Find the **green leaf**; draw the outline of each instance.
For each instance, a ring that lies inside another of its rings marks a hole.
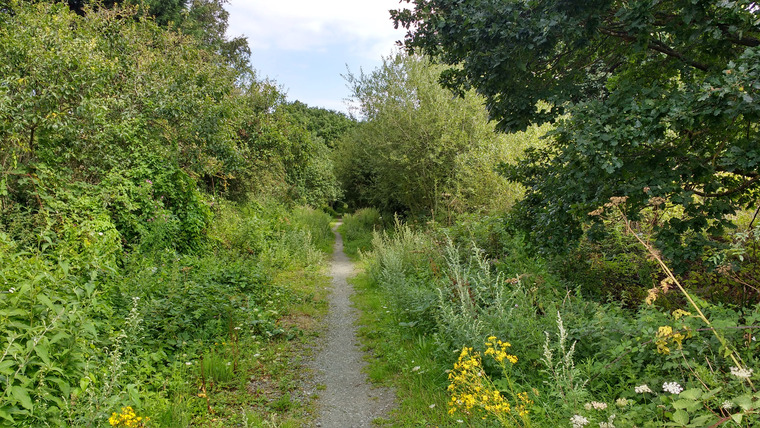
[[[685,409],[695,402],[692,400],[683,399],[679,399],[673,403],[673,407],[677,409]]]
[[[731,415],[731,419],[738,424],[740,424],[743,418],[743,414],[741,413],[738,413]]]
[[[0,362],[0,374],[10,375],[14,372],[14,370],[10,368],[12,367],[17,363],[14,361],[10,360],[7,360]]]
[[[38,344],[34,349],[35,353],[41,358],[46,365],[50,365],[51,361],[49,357],[48,348],[46,345]]]
[[[61,340],[70,337],[70,335],[64,332],[59,332],[51,338],[49,343],[52,345]]]
[[[716,421],[715,416],[711,415],[702,415],[691,420],[691,426],[700,427],[713,426]]]
[[[11,395],[25,408],[29,410],[33,410],[33,405],[32,401],[25,388],[18,385],[11,386]]]
[[[684,391],[678,396],[683,399],[693,400],[697,400],[702,396],[702,392],[700,389],[696,388],[692,388]]]
[[[673,413],[672,417],[671,417],[673,421],[679,424],[684,425],[688,424],[689,420],[689,417],[687,412],[683,410],[677,410],[677,411]]]
[[[744,410],[748,410],[752,408],[753,408],[753,402],[751,396],[747,395],[743,395],[738,397],[733,400],[735,404],[742,408]]]
[[[56,311],[56,308],[52,301],[46,296],[42,294],[37,295],[37,300],[42,303],[51,310]]]
[[[23,316],[27,314],[27,311],[20,309],[8,309],[6,310],[0,310],[0,317],[2,317]]]
[[[718,387],[718,388],[711,390],[704,394],[702,398],[704,400],[702,401],[707,400],[711,398],[719,392],[722,391],[722,387]]]
[[[10,413],[5,407],[0,407],[0,418],[2,418],[12,423],[16,423],[15,422]]]

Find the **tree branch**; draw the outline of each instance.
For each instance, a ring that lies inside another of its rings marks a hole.
[[[710,70],[710,68],[707,64],[688,58],[683,54],[669,47],[658,41],[650,41],[647,46],[650,49],[678,59],[683,62],[693,67],[705,72]],[[600,27],[599,30],[602,34],[622,39],[629,42],[633,42],[637,40],[637,38],[623,31],[612,30],[607,28]]]
[[[757,38],[745,36],[740,36],[733,34],[729,31],[729,26],[725,24],[718,24],[718,27],[729,42],[736,44],[749,47],[755,47],[760,46],[760,42]]]
[[[729,196],[744,190],[751,186],[760,179],[760,176],[755,176],[755,177],[745,182],[741,185],[733,189],[718,193],[705,193],[695,190],[694,191],[695,194],[702,197],[722,197]]]

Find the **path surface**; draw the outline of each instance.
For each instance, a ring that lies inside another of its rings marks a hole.
[[[356,335],[356,328],[354,324],[357,318],[356,310],[352,308],[349,297],[353,294],[353,289],[346,280],[354,274],[353,264],[343,252],[342,238],[335,227],[336,239],[332,264],[332,291],[329,297],[329,313],[327,317],[327,329],[321,347],[313,362],[317,380],[325,389],[318,392],[319,398],[318,402],[320,415],[315,426],[325,428],[338,428],[371,427],[372,420],[386,415],[394,405],[394,392],[388,389],[370,386],[362,369],[366,363],[363,358]]]

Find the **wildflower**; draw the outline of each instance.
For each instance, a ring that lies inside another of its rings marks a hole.
[[[733,408],[735,404],[728,400],[726,400],[721,404],[721,408],[725,410],[729,410]]]
[[[9,294],[12,294],[16,292],[16,291],[15,287],[11,287],[8,291]]]
[[[656,335],[655,342],[657,346],[657,352],[663,354],[667,355],[671,352],[667,345],[670,342],[677,345],[678,349],[682,349],[682,343],[684,339],[692,337],[692,331],[686,326],[684,326],[685,334],[679,331],[674,331],[672,327],[668,326],[660,326]],[[673,312],[677,319],[686,314],[690,314],[687,312],[677,310]]]
[[[186,362],[186,364],[185,362],[186,366],[191,366],[192,364],[192,362]]]
[[[663,391],[678,395],[679,394],[683,391],[683,387],[681,386],[676,382],[665,382],[663,385]]]
[[[114,412],[109,419],[109,423],[111,426],[122,427],[135,428],[144,426],[144,419],[146,422],[149,418],[138,417],[132,407],[130,406],[121,408],[121,413]]]
[[[506,359],[512,363],[512,364],[516,364],[518,360],[516,356],[508,354],[506,351],[507,348],[512,347],[510,343],[499,340],[494,336],[489,336],[485,344],[487,348],[484,353],[486,355],[491,355],[497,362],[502,363]]]
[[[572,424],[573,428],[582,428],[588,424],[589,423],[588,419],[582,416],[578,415],[574,415],[570,420],[571,424]]]
[[[644,384],[634,388],[635,392],[640,394],[647,393],[652,393],[652,390],[645,384]]]
[[[685,316],[689,316],[692,314],[689,312],[685,311],[681,309],[677,309],[673,312],[673,316],[675,320],[679,320],[681,317]]]
[[[604,410],[608,407],[606,403],[602,402],[599,402],[593,401],[589,403],[594,410]]]
[[[503,396],[483,370],[481,357],[480,353],[468,347],[461,349],[460,355],[452,370],[448,372],[449,385],[447,389],[451,395],[448,405],[448,413],[452,415],[460,411],[466,414],[477,412],[485,419],[490,415],[496,418],[503,423],[509,420],[514,421],[516,417],[525,418],[529,412],[528,405],[532,403],[526,392],[514,394],[515,402],[511,403]],[[509,359],[504,350],[511,345],[505,342],[497,341],[495,337],[490,337],[486,344],[490,352],[486,353],[493,356],[496,360],[502,354],[501,359]]]
[[[629,404],[629,400],[627,398],[623,397],[621,397],[616,400],[615,404],[620,407],[624,407]]]
[[[611,414],[613,415],[610,415],[607,422],[600,422],[599,425],[600,428],[615,428],[614,422],[614,418],[617,416],[615,414]]]
[[[732,375],[740,379],[749,379],[753,373],[753,369],[749,368],[730,367],[731,376]]]
[[[412,372],[416,372],[416,371],[420,370],[421,367],[420,366],[416,366],[411,369]]]

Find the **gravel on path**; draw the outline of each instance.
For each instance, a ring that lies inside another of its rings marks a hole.
[[[354,274],[353,264],[343,252],[343,241],[335,226],[334,231],[336,237],[332,265],[332,290],[329,296],[329,313],[327,317],[327,330],[319,345],[320,349],[312,362],[317,382],[325,387],[319,393],[317,427],[334,428],[371,427],[373,419],[385,416],[395,405],[395,392],[387,388],[371,386],[362,370],[366,364],[356,336],[357,311],[351,306],[350,297],[353,293],[353,288],[346,280]]]

